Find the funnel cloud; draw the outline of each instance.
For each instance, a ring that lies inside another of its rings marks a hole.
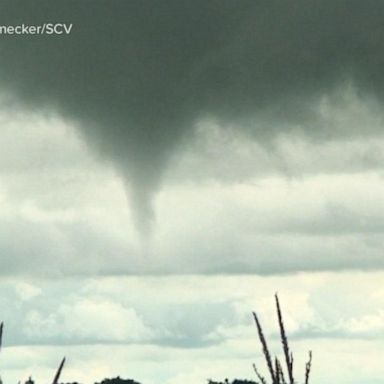
[[[383,383],[384,327],[384,177],[384,0],[0,0],[0,301],[5,328],[1,356],[5,369],[1,371],[3,383],[24,382],[31,372],[37,383],[50,381],[62,356],[70,358],[59,379],[64,383],[99,383],[104,377],[128,377],[144,384],[193,384],[237,378],[254,380],[253,364],[263,361],[263,352],[257,353],[257,333],[250,315],[253,310],[261,314],[263,325],[276,315],[272,295],[279,292],[288,331],[297,347],[299,366],[307,361],[306,346],[315,351],[314,383],[373,384]],[[61,25],[62,34],[25,33],[43,26]],[[272,351],[281,351],[280,339],[273,336],[274,328],[264,328]],[[4,33],[16,29],[24,34]]]
[[[74,122],[86,142],[107,160],[111,161],[125,179],[138,229],[143,233],[149,232],[154,216],[152,201],[174,152],[182,142],[192,135],[199,120],[207,118],[213,119],[223,126],[229,125],[245,132],[258,141],[265,142],[287,129],[287,125],[300,125],[306,134],[316,140],[350,134],[324,122],[315,107],[324,95],[328,95],[345,86],[352,86],[359,95],[370,95],[381,100],[384,80],[382,68],[384,63],[384,4],[376,1],[338,0],[298,0],[290,2],[244,0],[240,2],[227,0],[107,1],[97,0],[92,2],[39,0],[32,2],[12,0],[1,3],[1,22],[5,25],[37,25],[48,22],[74,24],[69,35],[1,36],[0,80],[2,91],[24,108],[51,110]]]

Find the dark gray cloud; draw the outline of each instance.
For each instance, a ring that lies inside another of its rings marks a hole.
[[[52,109],[75,121],[87,142],[108,159],[126,176],[138,225],[144,232],[148,230],[153,213],[150,202],[153,194],[160,184],[163,172],[175,147],[193,130],[194,122],[203,117],[212,117],[223,123],[246,127],[259,140],[287,128],[286,122],[299,122],[308,128],[308,133],[323,138],[340,134],[336,127],[316,123],[319,117],[313,107],[321,96],[351,82],[361,95],[367,94],[382,95],[384,51],[383,26],[384,4],[377,1],[314,1],[302,0],[289,2],[271,1],[174,0],[160,1],[46,1],[2,1],[0,24],[37,24],[45,22],[65,22],[74,24],[72,33],[68,36],[1,36],[0,80],[3,88],[23,104],[33,108]],[[251,123],[256,116],[262,123]],[[364,127],[365,134],[370,127]]]

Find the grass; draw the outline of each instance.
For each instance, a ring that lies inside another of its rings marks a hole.
[[[284,355],[285,366],[285,370],[284,370],[280,360],[277,356],[272,358],[262,327],[257,314],[253,311],[253,315],[262,349],[272,384],[298,384],[294,377],[294,359],[293,354],[290,350],[287,335],[285,329],[281,308],[278,296],[279,295],[275,294],[275,301],[282,347]],[[309,350],[309,358],[305,365],[304,376],[304,384],[309,384],[309,380],[312,366],[312,352]],[[266,378],[260,374],[255,363],[253,367],[260,384],[268,384]]]

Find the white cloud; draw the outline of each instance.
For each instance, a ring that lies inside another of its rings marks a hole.
[[[15,285],[15,289],[17,293],[21,300],[30,300],[41,294],[41,289],[35,285],[24,281],[18,281]]]
[[[64,380],[79,380],[87,384],[107,376],[132,377],[145,383],[174,382],[183,376],[185,380],[233,377],[252,378],[252,361],[264,370],[264,363],[251,312],[257,310],[274,353],[281,353],[273,295],[278,290],[289,339],[296,357],[297,369],[303,368],[308,348],[314,351],[314,383],[328,382],[333,378],[345,378],[356,384],[360,381],[369,382],[382,375],[382,366],[379,362],[382,349],[383,330],[381,309],[384,304],[383,273],[358,273],[344,272],[263,277],[251,276],[198,276],[79,278],[56,281],[37,279],[4,279],[0,281],[1,307],[8,309],[4,312],[5,330],[1,364],[6,367],[4,380],[16,379],[37,372],[39,381],[50,379],[63,355],[68,357]],[[18,292],[21,282],[34,287],[40,293],[25,301]],[[365,363],[365,371],[358,372],[353,366],[360,361]]]
[[[384,334],[384,310],[378,309],[375,313],[364,315],[359,318],[353,318],[346,322],[344,326],[346,330],[352,334],[363,335],[369,335],[376,336]]]
[[[144,342],[154,337],[152,330],[146,326],[133,308],[127,308],[117,302],[102,300],[98,300],[82,297],[69,298],[69,302],[59,305],[57,309],[48,314],[39,312],[38,310],[32,310],[27,313],[25,317],[24,330],[25,335],[30,339],[47,340],[51,343],[55,340],[59,339],[63,342],[78,343],[95,343],[108,341],[111,342]]]

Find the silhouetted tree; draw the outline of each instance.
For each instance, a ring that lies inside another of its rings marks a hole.
[[[103,379],[100,383],[94,383],[97,384],[141,384],[131,379],[123,379],[118,376],[115,378],[107,378]]]

